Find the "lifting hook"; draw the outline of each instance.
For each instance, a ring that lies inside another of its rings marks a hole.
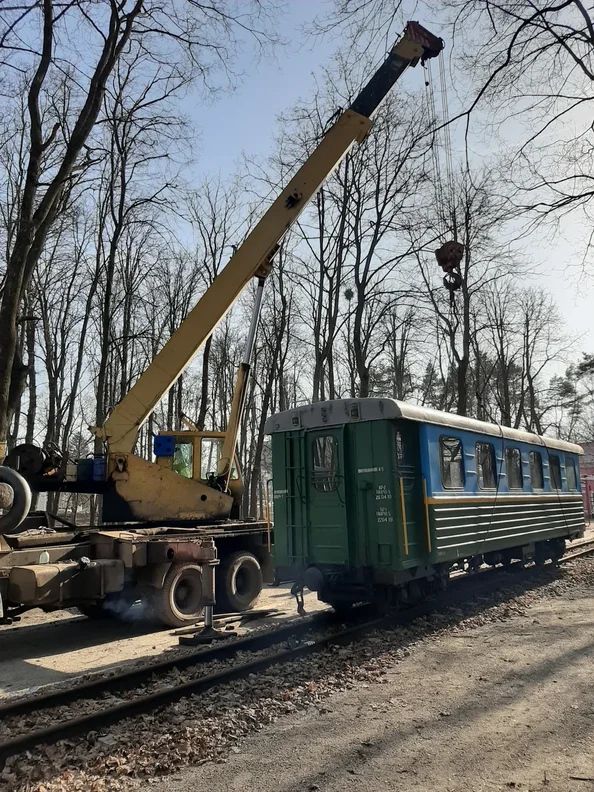
[[[443,278],[443,285],[450,293],[451,300],[453,298],[453,293],[461,287],[463,280],[460,270],[460,265],[465,250],[464,245],[454,240],[449,240],[434,252],[439,265],[443,270],[445,274]]]

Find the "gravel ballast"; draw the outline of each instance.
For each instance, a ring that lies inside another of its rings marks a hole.
[[[420,619],[411,626],[373,633],[360,642],[322,652],[180,702],[157,713],[125,721],[105,732],[51,746],[8,761],[1,776],[4,790],[129,790],[148,784],[158,790],[223,789],[263,790],[324,789],[434,789],[512,789],[541,789],[524,783],[545,783],[544,790],[553,790],[560,758],[572,756],[575,774],[587,779],[592,753],[585,753],[585,740],[592,738],[591,659],[589,675],[579,675],[592,642],[591,612],[594,601],[594,559],[583,559],[556,570],[531,575],[531,589],[512,581],[502,602],[496,596]],[[521,735],[540,736],[545,722],[555,738],[541,736],[550,773],[523,780],[531,756],[521,761],[522,742],[515,733],[521,713],[531,713]],[[423,771],[437,766],[445,729],[450,735],[444,746],[454,757],[441,785],[424,786]],[[379,751],[377,730],[384,724],[395,734]],[[475,782],[458,785],[457,775],[464,776],[471,755]],[[574,780],[566,768],[564,781],[586,790],[590,781]],[[569,670],[572,675],[572,703],[563,703]],[[477,756],[492,764],[491,781],[477,764]],[[402,743],[397,769],[389,749],[392,743]],[[509,754],[505,756],[496,736],[500,732]],[[456,740],[464,753],[454,763]],[[386,768],[386,778],[376,777],[376,766]],[[244,742],[246,737],[264,728],[265,732]],[[336,766],[327,761],[326,753],[336,757]],[[489,727],[483,737],[476,724]],[[364,773],[354,785],[361,764]],[[480,665],[488,676],[481,680]]]

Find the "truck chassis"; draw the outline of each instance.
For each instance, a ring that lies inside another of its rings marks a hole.
[[[46,532],[39,531],[39,522],[46,522],[41,515],[31,514],[19,533],[0,535],[0,622],[9,623],[29,609],[38,608],[49,611],[76,606],[88,616],[121,616],[139,599],[159,621],[169,626],[179,626],[197,621],[203,609],[204,565],[216,565],[216,599],[222,607],[235,611],[250,608],[260,593],[263,582],[272,582],[271,535],[269,522],[227,520],[207,525],[155,525],[148,523],[103,524],[99,527],[81,526]],[[36,522],[37,528],[26,529]]]

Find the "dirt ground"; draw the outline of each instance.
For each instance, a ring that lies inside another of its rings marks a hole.
[[[44,686],[67,681],[75,677],[99,672],[106,673],[141,661],[156,660],[180,650],[176,631],[158,626],[142,618],[139,610],[134,607],[126,621],[109,620],[92,620],[80,615],[76,609],[47,614],[37,609],[26,613],[16,626],[0,627],[0,700],[34,691]],[[247,632],[255,626],[272,625],[289,614],[297,617],[295,602],[289,591],[290,585],[264,589],[256,607],[277,609],[279,614],[239,628],[240,633]],[[325,607],[310,593],[306,598],[306,609],[312,611]]]
[[[590,585],[579,585],[568,592],[534,603],[517,614],[471,629],[427,639],[413,648],[407,658],[388,669],[382,684],[361,685],[330,697],[322,705],[283,718],[247,739],[225,763],[210,763],[176,773],[150,786],[156,792],[225,791],[290,792],[322,790],[326,792],[397,790],[404,792],[490,792],[494,790],[519,790],[537,792],[586,792],[594,789],[594,591]]]

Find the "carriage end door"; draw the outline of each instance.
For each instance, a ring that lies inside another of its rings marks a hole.
[[[349,563],[349,549],[345,487],[344,427],[328,427],[330,428],[307,432],[306,452],[308,477],[308,542],[307,554],[312,562],[343,565]]]

